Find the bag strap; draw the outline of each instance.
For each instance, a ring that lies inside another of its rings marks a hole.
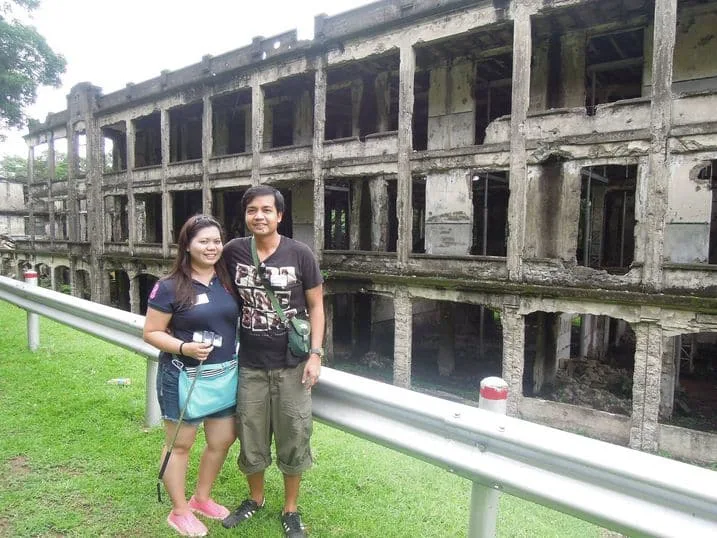
[[[295,317],[288,319],[280,305],[271,287],[267,285],[265,279],[260,277],[261,282],[269,297],[273,308],[284,325],[286,326],[288,322],[291,322],[297,332],[301,329],[295,325],[297,321]],[[254,236],[252,234],[251,241],[251,252],[254,266],[258,276],[260,269],[258,255]]]

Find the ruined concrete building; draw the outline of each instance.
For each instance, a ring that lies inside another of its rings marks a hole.
[[[0,241],[11,242],[14,237],[24,235],[24,217],[26,214],[26,204],[24,190],[25,186],[24,181],[0,177]]]
[[[327,276],[328,351],[335,365],[376,365],[393,384],[470,397],[480,377],[500,374],[510,385],[509,410],[512,414],[642,449],[705,461],[717,460],[717,188],[717,0],[384,0],[335,16],[316,16],[314,40],[298,41],[295,30],[269,38],[255,37],[249,45],[105,95],[89,82],[72,88],[66,109],[32,125],[28,137],[30,163],[47,151],[47,179],[31,177],[26,239],[3,257],[3,272],[16,274],[26,266],[45,266],[56,288],[67,284],[74,294],[142,313],[151,284],[166,271],[176,248],[174,235],[187,217],[201,211],[218,216],[232,237],[245,232],[238,201],[248,186],[266,182],[282,190],[289,202],[281,232],[312,245]],[[69,179],[56,180],[53,147],[64,137],[69,151]],[[565,380],[589,378],[593,403],[572,400]],[[600,404],[600,394],[608,392],[625,405]]]

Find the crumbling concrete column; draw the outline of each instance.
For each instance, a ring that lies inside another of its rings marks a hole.
[[[138,239],[137,210],[137,204],[134,193],[135,144],[136,133],[134,122],[130,119],[126,119],[126,150],[127,168],[126,172],[127,182],[128,210],[128,244],[131,255],[134,253],[135,243]]]
[[[209,178],[209,158],[210,160],[213,145],[212,122],[213,111],[212,106],[211,94],[207,91],[203,98],[202,131],[202,212],[208,215],[212,215],[212,199]]]
[[[325,357],[322,363],[326,365],[330,365],[333,363],[334,355],[334,295],[329,295],[325,294],[323,299],[325,316],[325,332],[324,341]]]
[[[548,109],[548,94],[549,90],[548,85],[549,75],[551,67],[549,55],[550,43],[550,35],[545,35],[536,39],[536,45],[533,50],[533,68],[531,72],[529,113],[543,112]]]
[[[141,297],[140,296],[140,287],[139,282],[138,273],[134,272],[132,273],[128,273],[129,281],[129,302],[130,312],[137,314],[140,314]]]
[[[34,171],[34,146],[30,145],[28,148],[28,167],[27,180],[28,206],[28,223],[29,229],[27,232],[31,242],[34,247],[36,225],[34,212],[35,210],[35,197],[33,193]]]
[[[313,183],[308,181],[293,183],[292,190],[292,204],[291,208],[292,212],[291,219],[292,217],[293,238],[308,245],[312,250],[315,248],[313,231],[314,227],[314,216]]]
[[[510,152],[510,171],[509,184],[510,192],[508,213],[509,217],[509,234],[507,250],[507,265],[510,279],[520,281],[523,276],[523,253],[525,245],[526,187],[527,176],[526,157],[526,141],[525,126],[530,97],[531,55],[531,22],[528,7],[521,3],[511,3],[514,9],[512,106],[510,132],[511,137]]]
[[[402,43],[400,47],[398,141],[398,152],[397,207],[398,227],[397,258],[400,265],[406,264],[412,248],[412,178],[410,158],[413,150],[413,138],[412,123],[414,103],[414,82],[416,67],[416,53],[411,43]]]
[[[525,343],[525,323],[524,318],[519,312],[518,297],[511,298],[511,302],[503,305],[501,316],[503,343],[503,360],[502,377],[508,384],[509,390],[508,394],[507,413],[512,416],[516,416],[519,410],[519,406],[523,396],[524,351]]]
[[[655,5],[652,69],[652,98],[650,115],[651,143],[648,157],[647,188],[643,191],[638,187],[638,192],[650,193],[646,202],[647,210],[645,217],[646,221],[640,239],[645,243],[645,256],[643,272],[643,282],[649,289],[662,289],[662,269],[664,242],[665,218],[667,210],[667,187],[671,178],[668,138],[672,122],[672,89],[673,59],[676,35],[677,13],[677,0],[656,0]]]
[[[212,135],[212,151],[217,155],[224,155],[228,153],[229,133],[228,116],[223,114],[218,114],[213,124]],[[245,134],[246,132],[246,126],[250,123],[245,121]],[[245,147],[242,152],[246,150]]]
[[[93,115],[97,105],[100,89],[89,85],[82,88],[79,101],[80,110],[84,119],[86,142],[86,163],[87,235],[90,245],[90,262],[93,266],[101,263],[102,257],[104,252],[102,175],[104,156],[102,155],[101,132],[97,119]],[[103,297],[103,304],[108,304],[109,287],[102,287],[104,283],[100,278],[92,281],[94,296]],[[77,206],[76,200],[71,200],[71,206]]]
[[[57,237],[57,228],[55,220],[55,208],[53,192],[53,183],[56,178],[55,154],[54,141],[54,135],[52,130],[50,130],[48,138],[48,150],[47,161],[48,173],[47,184],[48,190],[47,201],[47,205],[49,217],[49,236],[51,245],[51,249],[54,249],[54,241],[57,239],[64,239],[64,237]]]
[[[411,388],[411,376],[412,324],[413,320],[412,307],[412,299],[407,291],[403,289],[398,289],[394,297],[395,325],[394,354],[394,366],[393,379],[394,385],[405,388]]]
[[[581,359],[582,358],[597,358],[597,352],[598,348],[597,343],[597,316],[590,314],[582,314],[581,319],[579,349]]]
[[[261,150],[263,149],[264,133],[264,125],[265,121],[264,114],[264,92],[257,75],[252,78],[251,86],[252,94],[252,123],[252,168],[251,177],[252,185],[258,185],[260,182],[260,172]]]
[[[316,67],[314,85],[314,122],[313,131],[312,164],[314,211],[314,228],[313,233],[314,251],[319,261],[322,259],[324,244],[325,206],[325,188],[323,164],[323,149],[325,132],[326,114],[327,81],[326,68],[326,60],[324,56],[317,56],[316,61]]]
[[[354,180],[350,183],[351,195],[351,205],[349,217],[349,246],[350,250],[361,250],[361,212],[363,189],[364,181],[362,178]]]
[[[374,84],[377,103],[377,128],[379,133],[389,131],[390,105],[390,94],[389,73],[384,71],[376,75]]]
[[[661,373],[663,358],[663,340],[662,331],[656,322],[659,312],[651,313],[649,317],[643,316],[643,320],[652,319],[638,323],[634,326],[636,335],[636,347],[634,365],[633,388],[633,406],[632,410],[629,447],[646,451],[656,451],[658,446],[658,421],[660,402]]]
[[[115,240],[118,226],[119,226],[119,220],[116,209],[116,197],[112,196],[103,197],[103,213],[105,221],[105,232],[104,241],[111,242]]]
[[[586,62],[586,50],[587,39],[585,31],[578,31],[565,34],[561,37],[561,77],[562,81],[560,107],[584,107],[586,103],[586,88],[585,84]]]
[[[455,333],[454,329],[455,323],[455,303],[442,301],[438,303],[439,307],[440,320],[439,329],[440,335],[438,357],[437,357],[439,376],[449,376],[455,371]]]
[[[559,328],[560,316],[551,313],[541,312],[537,312],[537,337],[533,376],[533,392],[537,394],[547,385],[554,383],[557,370],[557,332]]]
[[[94,263],[89,267],[90,271],[90,300],[94,302],[98,302],[106,305],[110,305],[110,277],[109,272],[104,269],[104,261],[100,258],[99,263],[95,264]]]
[[[160,186],[162,199],[162,253],[164,258],[169,258],[169,246],[172,240],[173,232],[173,200],[171,195],[168,191],[167,182],[167,178],[170,149],[170,130],[169,111],[163,108],[160,113],[161,165],[162,169]]]
[[[245,118],[247,118],[244,123],[245,139],[245,144],[244,148],[241,152],[248,153],[253,152],[253,130],[252,117],[253,109],[251,104],[245,107]]]
[[[558,229],[557,250],[558,255],[563,261],[575,262],[578,243],[578,235],[579,227],[574,224],[579,222],[581,213],[581,200],[582,178],[581,173],[582,167],[580,162],[569,161],[562,164],[562,195],[561,210],[562,214]]]
[[[671,418],[674,410],[675,390],[678,382],[679,374],[678,362],[680,359],[681,335],[664,339],[663,347],[660,392],[659,419],[666,420]]]
[[[69,268],[70,294],[74,297],[82,297],[81,291],[78,287],[77,270],[77,259],[73,256],[69,256]]]
[[[554,384],[560,360],[567,361],[570,357],[571,326],[572,314],[538,312],[538,333],[533,380],[533,392],[538,393],[547,385]]]
[[[67,154],[67,201],[78,201],[77,179],[78,169],[78,158],[77,151],[78,143],[74,125],[72,121],[68,121],[66,134]],[[79,215],[76,203],[69,203],[67,210],[67,228],[69,241],[75,242],[83,240],[80,230]],[[70,109],[70,96],[68,96],[68,112]]]
[[[166,244],[166,249],[169,254],[169,245],[173,242],[174,238],[175,225],[173,217],[174,213],[173,209],[174,203],[174,197],[171,191],[166,191],[162,193],[162,207],[163,229],[163,236],[162,238],[163,252]],[[184,223],[179,223],[180,226]]]
[[[371,228],[371,251],[387,251],[389,230],[388,217],[388,196],[387,181],[385,176],[379,176],[369,179],[369,190],[370,194],[372,211]]]
[[[311,93],[308,89],[304,89],[298,97],[295,103],[295,107],[293,141],[293,145],[307,145],[312,143],[312,132],[313,106]]]
[[[352,119],[352,131],[351,136],[356,137],[360,137],[360,116],[364,87],[363,81],[360,79],[354,79],[351,84]]]

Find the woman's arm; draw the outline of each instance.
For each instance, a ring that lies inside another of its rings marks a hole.
[[[175,337],[168,332],[168,328],[173,314],[162,312],[158,310],[148,307],[143,330],[143,337],[144,341],[157,348],[168,353],[194,358],[201,361],[205,360],[214,347],[203,343],[185,342]]]

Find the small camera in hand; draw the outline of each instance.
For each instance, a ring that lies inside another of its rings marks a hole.
[[[192,341],[198,343],[203,343],[207,345],[212,345],[217,348],[221,348],[223,340],[222,336],[218,334],[211,331],[194,331]]]

